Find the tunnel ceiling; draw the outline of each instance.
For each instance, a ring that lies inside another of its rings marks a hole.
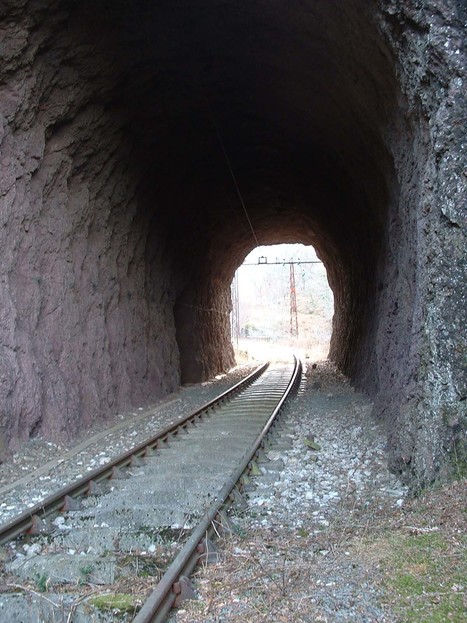
[[[394,190],[394,174],[387,133],[399,98],[393,60],[373,12],[356,0],[235,3],[215,0],[182,2],[124,1],[7,1],[7,58],[23,103],[14,121],[28,133],[31,118],[37,118],[38,136],[31,139],[40,152],[43,129],[45,162],[36,172],[39,156],[32,159],[31,193],[59,211],[66,196],[72,222],[87,201],[81,224],[71,226],[72,250],[64,239],[62,253],[83,267],[82,288],[89,278],[96,293],[92,304],[104,310],[117,306],[123,317],[118,326],[128,324],[127,316],[142,310],[122,310],[122,281],[128,281],[127,299],[140,297],[147,323],[152,321],[147,303],[174,299],[174,313],[182,381],[196,381],[234,363],[228,332],[229,285],[236,268],[255,245],[297,241],[313,245],[326,266],[336,302],[331,356],[355,381],[367,366],[356,363],[363,346],[362,336],[373,321],[369,301],[377,287],[376,271],[384,253],[389,196]],[[360,381],[375,391],[375,372]],[[135,287],[137,271],[146,271],[143,285]],[[108,272],[117,285],[110,291],[103,277]],[[170,286],[159,276],[169,270]],[[109,364],[109,376],[115,377],[115,367]],[[136,363],[130,378],[140,375]],[[164,267],[154,268],[162,255]],[[104,325],[99,339],[106,340]]]
[[[160,225],[167,227],[170,242],[178,250],[173,273],[180,275],[180,304],[185,307],[226,309],[218,299],[218,289],[226,289],[236,267],[256,244],[295,242],[312,243],[326,265],[336,304],[332,351],[334,357],[347,373],[356,377],[354,360],[364,331],[368,330],[367,300],[377,286],[375,273],[384,244],[389,187],[393,185],[393,169],[386,142],[387,127],[392,116],[397,95],[394,69],[373,17],[354,1],[340,2],[251,2],[243,4],[221,2],[153,3],[114,3],[75,8],[71,22],[93,47],[98,41],[100,58],[109,68],[112,82],[102,94],[95,92],[120,116],[126,139],[132,142],[146,208]],[[183,380],[193,381],[207,375],[212,367],[185,361],[184,353],[199,351],[190,336],[186,344],[182,334],[197,331],[179,309],[177,321]],[[215,358],[215,328],[209,331],[213,352],[200,357],[201,361]]]
[[[245,217],[222,148],[226,151],[259,243],[290,240],[314,242],[325,260],[340,256],[345,263],[356,249],[364,247],[374,254],[384,217],[386,185],[391,174],[384,142],[384,128],[395,101],[393,69],[371,18],[352,2],[251,2],[247,3],[209,2],[159,3],[100,2],[73,7],[67,25],[76,40],[82,40],[84,55],[88,46],[99,46],[100,61],[107,67],[107,81],[96,88],[95,97],[121,117],[127,138],[133,142],[143,185],[153,205],[177,205],[177,210],[164,209],[163,217],[177,239],[186,241],[187,248],[206,235],[213,242],[227,230],[232,252],[227,256],[222,249],[215,256],[230,271],[256,242]],[[361,259],[371,264],[375,257]]]

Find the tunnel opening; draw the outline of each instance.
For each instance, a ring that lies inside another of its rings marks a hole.
[[[465,273],[465,221],[463,207],[465,100],[463,96],[465,44],[462,2],[433,0],[436,11],[413,1],[362,3],[356,0],[234,3],[194,0],[182,3],[110,0],[76,3],[65,0],[5,0],[0,9],[3,40],[0,85],[1,195],[4,205],[1,247],[3,251],[0,381],[0,432],[12,446],[34,434],[68,439],[93,419],[164,396],[183,382],[197,382],[229,368],[235,362],[230,333],[230,285],[236,268],[255,246],[290,242],[312,244],[326,267],[335,302],[330,357],[358,388],[375,396],[375,413],[387,423],[394,468],[429,479],[445,464],[464,426],[460,400],[466,396],[462,337],[466,309],[456,285]],[[222,150],[227,155],[251,223],[246,218]]]
[[[262,361],[289,361],[294,353],[303,360],[324,361],[328,356],[331,336],[333,309],[333,295],[328,283],[326,269],[313,248],[299,243],[255,247],[236,270],[231,286],[232,309],[231,316],[231,337],[237,362],[253,360]]]

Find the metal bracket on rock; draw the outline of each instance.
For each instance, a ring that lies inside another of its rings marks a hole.
[[[248,505],[245,499],[242,495],[238,490],[239,489],[235,488],[231,491],[230,496],[232,500],[233,504],[233,505],[239,509],[245,509],[249,506]]]
[[[253,476],[260,476],[262,472],[261,471],[257,463],[258,462],[252,461],[250,464],[250,475]]]
[[[76,511],[81,510],[82,506],[81,502],[79,500],[67,495],[64,499],[64,502],[60,510],[62,512],[72,511]]]
[[[257,453],[256,458],[257,463],[265,463],[269,461],[269,458],[267,457],[264,449],[260,449]]]
[[[145,465],[145,463],[144,458],[140,457],[141,456],[132,455],[131,459],[130,460],[130,467],[139,467]]]
[[[215,522],[213,524],[214,529],[217,534],[221,536],[234,534],[235,530],[235,525],[233,521],[229,517],[226,512],[221,510],[217,514]]]
[[[196,596],[193,584],[187,576],[182,575],[177,582],[174,583],[172,588],[173,592],[176,596],[173,606],[176,608],[180,607],[183,601],[196,598]]]
[[[27,534],[34,536],[36,535],[49,533],[50,531],[46,523],[37,515],[33,515],[31,519],[31,527],[27,530]]]
[[[219,554],[216,546],[213,541],[206,537],[199,543],[196,549],[199,555],[198,559],[198,563],[211,564],[217,563],[219,560]]]
[[[119,480],[126,479],[127,477],[123,472],[122,470],[117,467],[113,466],[111,474],[110,479],[115,480]]]
[[[90,480],[88,484],[87,489],[85,494],[88,496],[96,496],[101,495],[107,492],[109,487],[108,483],[102,482],[97,483],[96,481]]]

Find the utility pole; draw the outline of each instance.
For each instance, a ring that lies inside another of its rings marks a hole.
[[[291,261],[290,264],[290,332],[291,336],[298,337],[298,324],[297,303],[296,294],[295,279],[294,262]]]
[[[236,271],[231,287],[232,309],[232,315],[231,330],[232,342],[235,340],[238,349],[240,328],[239,300],[239,296],[238,275]]]
[[[239,338],[240,330],[239,296],[238,273],[239,269],[244,266],[264,266],[268,267],[273,265],[290,266],[290,332],[291,336],[298,337],[298,320],[296,291],[294,266],[308,264],[322,264],[321,260],[307,260],[301,261],[300,259],[294,260],[291,257],[290,260],[275,258],[275,261],[268,261],[267,256],[260,256],[257,262],[249,263],[245,263],[238,267],[231,285],[232,307],[232,341],[236,340],[237,346]]]

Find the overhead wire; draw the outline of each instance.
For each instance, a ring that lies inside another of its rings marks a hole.
[[[225,160],[233,182],[240,202],[242,207],[253,238],[257,246],[260,246],[259,241],[254,229],[244,201],[235,175],[225,146],[218,126],[215,119],[212,106],[208,104],[208,108],[212,124],[214,128]],[[197,71],[192,67],[192,75],[194,84],[199,87],[202,83]]]
[[[250,218],[237,181],[226,149],[219,130],[211,110],[211,116],[212,122],[216,132],[217,137],[231,176],[244,212],[252,234],[257,246],[261,245],[260,244],[257,237]]]

